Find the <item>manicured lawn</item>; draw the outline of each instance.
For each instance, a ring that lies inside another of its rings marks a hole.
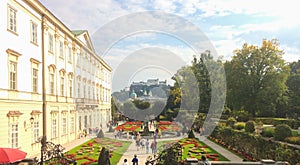
[[[202,155],[205,155],[209,160],[214,161],[229,161],[225,157],[211,148],[207,146],[196,138],[185,138],[178,141],[179,143],[183,147],[182,160],[184,160],[187,158],[196,158],[200,160]],[[170,145],[177,141],[161,141],[163,142],[158,142],[158,148],[163,148],[160,146],[166,145]]]
[[[298,130],[292,130],[292,136],[300,136],[298,133]]]
[[[76,160],[77,164],[88,164],[95,165],[99,164],[97,163],[100,152],[103,146],[104,147],[109,149],[113,152],[111,152],[112,157],[110,158],[111,164],[117,164],[119,161],[122,155],[127,149],[131,143],[132,142],[121,141],[113,139],[106,138],[102,138],[100,139],[96,138],[90,140],[85,143],[74,148],[66,153],[68,155],[71,157],[73,156]]]

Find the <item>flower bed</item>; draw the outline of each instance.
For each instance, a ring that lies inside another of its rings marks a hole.
[[[181,132],[182,130],[182,129],[179,125],[174,122],[166,121],[161,121],[157,123],[158,129],[163,132]],[[120,131],[120,130],[132,132],[137,132],[141,130],[141,128],[142,122],[138,121],[134,121],[136,122],[129,122],[123,123],[123,124],[116,127],[115,130]]]
[[[175,132],[179,131],[178,132],[182,131],[182,128],[177,124],[173,122],[167,121],[161,121],[159,122],[158,123],[158,127],[160,131],[165,132]]]
[[[120,125],[115,128],[115,130],[120,131],[120,130],[127,131],[132,131],[130,132],[136,131],[140,131],[141,129],[142,122],[137,121],[135,122],[127,122]]]
[[[111,163],[117,163],[121,157],[121,155],[123,152],[123,150],[126,150],[130,144],[130,142],[119,141],[114,139],[102,138],[95,138],[81,145],[74,148],[66,153],[66,157],[76,160],[77,164],[81,164],[85,165],[92,164],[96,165],[98,160],[99,155],[102,149],[102,147],[104,147],[110,150]]]
[[[209,160],[214,161],[228,161],[226,158],[201,142],[196,138],[185,138],[178,141],[181,145],[183,149],[182,160],[184,160],[187,158],[196,158],[201,161],[201,157],[202,155],[206,156]]]

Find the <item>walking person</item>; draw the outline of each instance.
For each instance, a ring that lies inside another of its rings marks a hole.
[[[203,155],[201,158],[201,161],[197,164],[202,165],[211,165],[211,163],[207,160],[206,156]]]
[[[154,154],[158,153],[157,152],[157,143],[158,142],[154,141]]]
[[[145,147],[145,139],[143,137],[140,141],[141,149],[144,149]]]
[[[137,151],[139,151],[140,144],[140,140],[138,139],[136,139],[136,143]]]
[[[147,155],[149,152],[149,139],[147,139],[145,143],[146,151]]]
[[[138,165],[138,160],[137,155],[134,155],[134,158],[132,160],[133,165]]]
[[[124,162],[123,165],[129,165],[126,158],[125,160],[124,158]]]
[[[116,131],[115,129],[114,134],[115,140],[117,137],[117,129]]]
[[[150,147],[152,150],[152,154],[156,154],[156,150],[157,144],[155,140],[153,141],[152,142]]]

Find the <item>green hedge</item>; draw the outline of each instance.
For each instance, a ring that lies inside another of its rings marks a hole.
[[[284,141],[289,143],[294,144],[300,145],[300,137],[298,136],[295,137],[294,135],[293,137],[289,137],[285,138],[285,140]]]
[[[287,125],[285,124],[280,124],[275,127],[274,138],[276,140],[282,141],[286,138],[292,136],[292,132],[291,128]]]
[[[286,161],[292,164],[296,164],[296,163],[300,162],[300,150],[297,148],[287,145],[275,142],[271,140],[268,140],[260,136],[255,136],[251,134],[234,130],[228,127],[225,128],[217,127],[212,133],[211,135],[213,138],[221,140],[223,143],[229,146],[232,146],[237,150],[243,153],[246,153],[257,160],[266,159],[272,159],[276,161]]]
[[[292,129],[298,129],[299,126],[300,128],[300,121],[294,120],[295,119],[279,118],[256,118],[255,121],[256,123],[261,122],[264,124],[270,125],[274,125],[275,126],[281,124],[285,124],[289,125]]]
[[[273,127],[264,127],[262,131],[261,135],[265,137],[273,137],[274,136],[275,128]]]

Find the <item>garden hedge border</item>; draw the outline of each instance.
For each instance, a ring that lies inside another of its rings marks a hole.
[[[210,136],[223,142],[227,146],[233,146],[234,148],[242,153],[246,153],[250,156],[257,160],[266,159],[271,159],[277,161],[285,161],[289,162],[293,164],[300,162],[300,149],[295,147],[294,146],[276,142],[265,138],[248,133],[236,131],[228,127],[216,127]]]

